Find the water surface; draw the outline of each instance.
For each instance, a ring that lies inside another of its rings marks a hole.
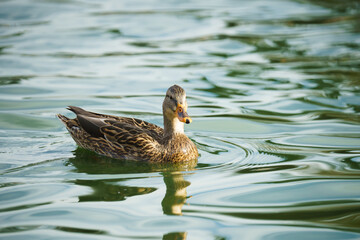
[[[13,0],[0,1],[0,238],[5,239],[289,239],[360,239],[360,4],[356,1],[308,1],[304,0],[246,1],[80,1]],[[179,84],[187,91],[189,108],[194,123],[186,126],[186,133],[197,145],[200,155],[197,166],[160,165],[108,159],[78,148],[54,114],[73,115],[64,108],[69,105],[80,106],[92,111],[140,118],[162,126],[161,105],[166,89],[173,84]]]

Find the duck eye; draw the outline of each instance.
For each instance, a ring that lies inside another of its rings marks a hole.
[[[173,100],[173,97],[171,96],[168,97],[172,100]]]

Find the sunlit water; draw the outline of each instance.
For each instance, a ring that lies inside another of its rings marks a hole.
[[[293,0],[255,1],[77,1],[14,0],[0,2],[0,238],[7,239],[262,239],[360,239],[360,5],[358,1],[297,1]],[[181,85],[187,92],[193,124],[186,126],[186,133],[196,143],[201,155],[196,166],[154,165],[136,162],[111,160],[77,148],[64,126],[55,117],[56,112],[72,116],[64,107],[71,105],[80,106],[92,111],[138,118],[162,125],[161,105],[166,89],[174,83]]]

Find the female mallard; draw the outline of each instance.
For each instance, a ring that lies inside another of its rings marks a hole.
[[[76,114],[77,118],[71,119],[59,114],[57,115],[64,124],[77,144],[81,147],[112,158],[125,159],[144,160],[154,162],[181,162],[195,160],[198,156],[198,152],[195,145],[184,133],[184,123],[190,124],[192,120],[186,112],[187,108],[186,93],[180,86],[174,85],[167,90],[165,98],[163,102],[163,111],[164,129],[150,123],[134,118],[121,117],[89,112],[78,107],[70,106],[67,108]]]

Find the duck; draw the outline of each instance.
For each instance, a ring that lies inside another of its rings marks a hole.
[[[57,117],[63,122],[73,139],[79,147],[95,152],[101,155],[116,159],[131,160],[136,160],[161,163],[164,162],[172,162],[176,163],[187,162],[197,160],[199,154],[196,145],[188,138],[184,132],[184,124],[190,124],[192,120],[186,111],[188,107],[185,90],[181,87],[177,85],[172,85],[166,92],[162,105],[164,129],[154,124],[135,118],[108,115],[87,111],[79,107],[73,106],[66,108],[76,114],[76,118],[72,119],[57,113]]]

